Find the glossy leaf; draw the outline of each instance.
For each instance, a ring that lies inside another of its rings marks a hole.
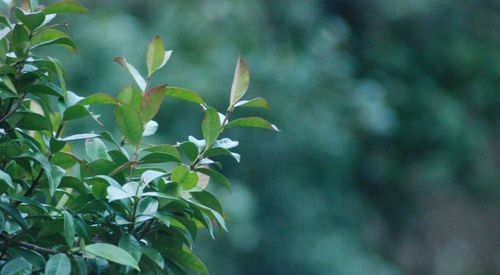
[[[98,243],[85,246],[85,251],[89,253],[103,258],[116,263],[132,267],[139,271],[141,271],[136,260],[127,252],[121,248],[111,244],[103,243]]]
[[[142,119],[139,113],[134,110],[127,105],[123,104],[118,104],[114,109],[114,113],[116,121],[122,135],[126,137],[133,145],[137,145],[140,141],[142,136],[143,130],[143,126]]]
[[[47,45],[60,45],[71,50],[75,51],[76,47],[74,43],[70,37],[65,33],[56,29],[46,28],[41,31],[37,33],[32,37],[31,42],[32,44],[31,49],[32,49]]]
[[[8,261],[2,268],[0,275],[28,275],[32,274],[32,265],[27,261],[23,258],[19,257]]]
[[[50,257],[46,264],[45,269],[45,275],[67,275],[71,274],[71,264],[70,260],[66,255],[61,253]]]
[[[141,91],[145,91],[147,85],[145,80],[135,68],[135,67],[128,63],[126,59],[123,57],[117,57],[113,60],[116,62],[126,69],[133,78],[141,90]]]
[[[246,117],[248,118],[244,118],[236,119],[228,123],[225,127],[226,128],[241,127],[249,127],[262,128],[269,129],[277,131],[280,131],[277,127],[266,120],[262,118],[258,117]]]
[[[224,187],[229,191],[232,192],[232,188],[230,183],[229,181],[224,175],[217,171],[211,169],[205,168],[199,168],[195,170],[206,175],[207,175],[215,182],[222,185]]]
[[[109,105],[113,105],[118,103],[115,98],[110,95],[103,93],[96,93],[98,94],[93,94],[86,97],[85,98],[78,102],[78,104],[87,105],[105,104]]]
[[[73,216],[67,211],[63,211],[64,219],[64,236],[68,245],[71,248],[73,246],[75,234],[75,226]]]
[[[237,65],[235,71],[232,84],[230,96],[230,106],[234,106],[246,93],[249,86],[249,82],[250,78],[249,75],[248,66],[244,60],[240,57],[238,57]]]
[[[4,184],[11,188],[14,188],[14,186],[10,175],[5,172],[1,170],[0,171],[0,183]]]
[[[117,98],[120,102],[125,103],[132,107],[132,108],[138,112],[142,111],[141,110],[142,98],[142,92],[134,85],[129,85],[122,90],[118,93]]]
[[[268,109],[269,108],[269,104],[266,99],[265,99],[261,97],[259,97],[249,100],[242,100],[237,102],[234,106],[235,107],[251,107]]]
[[[164,45],[159,36],[154,36],[148,48],[147,54],[147,58],[148,78],[149,78],[158,70],[162,68],[166,63],[170,57],[173,51],[165,51]]]
[[[189,251],[187,250],[167,250],[167,254],[170,260],[171,260],[177,264],[182,267],[193,271],[199,274],[208,274],[208,271],[206,267],[201,260],[200,260]]]
[[[166,173],[161,172],[154,170],[146,170],[141,176],[141,180],[144,185],[148,185],[148,184],[156,179],[166,175]]]
[[[210,107],[206,110],[202,123],[202,130],[203,136],[207,145],[209,145],[213,144],[219,135],[220,133],[221,128],[218,113],[215,109],[214,109]]]

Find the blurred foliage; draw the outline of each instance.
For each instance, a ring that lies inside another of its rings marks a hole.
[[[239,50],[246,58],[252,71],[250,95],[264,94],[274,107],[269,118],[282,128],[281,134],[245,131],[233,134],[235,139],[242,140],[243,169],[237,175],[231,163],[226,164],[230,177],[242,179],[223,203],[229,211],[229,233],[220,235],[216,243],[208,239],[196,248],[215,274],[500,274],[499,246],[500,116],[498,84],[500,73],[500,5],[498,1],[401,0],[277,0],[147,1],[83,1],[93,12],[76,19],[68,19],[71,33],[79,47],[79,54],[66,57],[71,88],[81,92],[116,91],[128,81],[111,60],[116,55],[129,56],[132,64],[144,55],[147,45],[138,42],[158,33],[175,53],[159,79],[173,85],[191,88],[212,99],[215,106],[222,106],[229,87],[234,62]],[[198,117],[187,115],[174,121],[171,116],[188,107],[171,101],[161,112],[160,138],[166,143],[184,139],[197,125]]]

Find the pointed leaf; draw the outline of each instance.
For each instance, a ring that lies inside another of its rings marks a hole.
[[[218,114],[218,112],[214,109],[210,107],[206,110],[204,118],[202,122],[202,132],[207,146],[211,146],[215,141],[216,140],[220,133],[220,122]]]
[[[70,275],[71,273],[71,263],[69,258],[64,254],[60,253],[51,257],[50,258],[47,262],[45,268],[45,275]]]
[[[70,37],[65,33],[56,29],[46,28],[35,34],[31,40],[31,45],[32,43],[31,49],[37,48],[41,46],[48,45],[57,44],[74,51],[76,50],[76,46]]]
[[[136,85],[129,85],[119,92],[117,96],[117,99],[121,102],[125,103],[129,105],[135,110],[139,113],[141,111],[142,93],[139,89],[137,89]]]
[[[206,168],[197,168],[196,171],[204,174],[209,176],[213,181],[225,187],[228,191],[232,192],[232,190],[231,185],[229,181],[224,175],[219,172],[218,171]]]
[[[53,3],[46,7],[43,11],[46,14],[62,13],[71,12],[86,12],[89,10],[77,2],[69,0],[65,0],[59,2]]]
[[[128,105],[124,104],[118,104],[114,109],[115,118],[120,131],[133,145],[137,145],[140,141],[142,136],[143,130],[143,125],[141,117],[139,113],[138,113]]]
[[[237,102],[234,107],[251,107],[260,108],[269,109],[269,104],[266,99],[265,99],[261,97],[259,97],[249,100],[242,100]]]
[[[1,170],[0,171],[0,183],[6,184],[7,185],[11,188],[14,188],[14,186],[10,175]]]
[[[85,246],[85,251],[89,253],[119,264],[133,267],[137,270],[140,271],[137,261],[126,251],[114,245],[105,243],[98,243]]]
[[[113,60],[118,63],[124,67],[134,79],[137,84],[141,90],[141,91],[145,91],[147,85],[145,80],[144,79],[136,69],[130,64],[127,61],[124,57],[117,57]]]
[[[236,119],[228,123],[225,127],[226,128],[239,127],[251,127],[260,128],[271,129],[276,131],[280,131],[277,127],[266,120],[262,118],[258,117],[246,117],[248,118],[244,118]]]
[[[170,87],[170,86],[166,88],[165,95],[171,97],[200,104],[203,104],[204,102],[203,98],[200,95],[193,91],[187,89],[175,87]]]
[[[147,91],[144,95],[141,102],[141,112],[143,117],[143,121],[146,122],[150,121],[156,114],[159,110],[164,98],[165,94],[166,85],[161,85],[153,88]]]
[[[86,97],[77,103],[83,105],[87,105],[106,104],[113,105],[118,103],[115,98],[108,94],[102,93],[96,93],[98,94],[93,94]]]
[[[234,106],[245,94],[249,86],[249,79],[250,81],[249,75],[248,66],[243,59],[239,56],[237,64],[234,75],[231,89],[230,100],[230,106]]]
[[[164,45],[159,36],[154,36],[149,46],[147,53],[147,57],[148,79],[158,70],[163,67],[171,56],[172,51],[165,51]]]
[[[63,211],[64,217],[64,236],[66,240],[69,247],[72,248],[74,243],[75,231],[75,226],[73,216],[67,211]]]

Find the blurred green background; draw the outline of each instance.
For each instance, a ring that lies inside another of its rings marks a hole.
[[[194,250],[207,264],[213,274],[455,274],[459,275],[500,274],[500,2],[495,0],[458,1],[444,0],[257,0],[96,1],[82,1],[92,12],[64,17],[79,48],[77,55],[56,51],[44,52],[63,60],[69,76],[69,87],[79,93],[109,92],[113,94],[132,81],[120,66],[111,61],[116,56],[123,56],[145,72],[144,56],[151,37],[158,34],[175,54],[154,80],[198,91],[208,102],[222,109],[226,105],[237,56],[240,51],[250,65],[251,85],[248,97],[263,96],[271,102],[272,110],[258,113],[280,126],[282,133],[251,129],[229,130],[226,135],[240,141],[241,165],[224,160],[226,174],[234,185],[234,194],[219,192],[228,215],[229,233],[220,233],[214,242],[207,234],[201,235]],[[153,142],[172,143],[186,139],[191,134],[200,139],[201,112],[197,106],[169,99],[157,117],[161,127]],[[83,120],[77,127],[95,127]]]

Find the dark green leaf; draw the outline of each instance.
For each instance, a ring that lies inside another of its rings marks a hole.
[[[164,260],[161,254],[156,250],[155,249],[143,246],[142,248],[141,246],[142,253],[157,265],[162,269],[164,268]]]
[[[24,58],[27,52],[30,45],[30,38],[29,31],[24,25],[16,24],[12,32],[12,43],[16,57],[20,58]]]
[[[2,209],[14,219],[18,225],[25,229],[28,227],[28,223],[26,221],[22,216],[19,210],[9,205],[8,203],[0,202],[0,208]]]
[[[10,188],[14,188],[14,186],[10,175],[1,170],[0,171],[0,183],[8,185]]]
[[[70,37],[65,33],[56,29],[46,28],[38,32],[34,35],[31,40],[31,45],[32,43],[31,49],[47,45],[59,45],[74,51],[76,50],[76,46]]]
[[[134,258],[136,262],[139,262],[141,258],[142,253],[141,252],[141,248],[139,243],[136,238],[132,235],[127,234],[123,234],[119,241],[119,247],[126,251],[130,253],[130,255]]]
[[[14,11],[15,16],[31,31],[33,31],[41,25],[45,20],[45,16],[43,13],[39,12],[28,13],[17,7],[16,7]]]
[[[103,258],[116,263],[132,267],[139,271],[140,271],[137,261],[126,251],[114,245],[105,243],[98,243],[85,246],[85,251],[89,253]]]
[[[37,113],[29,112],[17,112],[22,116],[21,118],[16,125],[16,127],[27,130],[47,130],[52,131],[52,127],[51,123],[49,119]]]
[[[150,153],[139,160],[139,163],[144,164],[157,163],[176,162],[178,163],[181,162],[176,156],[170,154],[164,153]]]
[[[221,205],[220,203],[214,195],[206,191],[201,191],[203,192],[193,192],[191,193],[192,197],[202,204],[218,212],[218,213],[223,214],[223,210]]]
[[[193,255],[190,251],[186,249],[182,250],[175,250],[167,249],[166,252],[168,258],[177,264],[182,267],[193,271],[197,273],[208,274],[208,271],[206,267],[200,259]]]
[[[180,155],[177,148],[174,146],[173,145],[163,144],[164,145],[159,145],[153,146],[143,149],[143,151],[152,152],[164,153],[169,154],[176,157],[176,158],[180,158]]]
[[[71,263],[69,258],[64,254],[60,253],[51,257],[50,258],[47,262],[45,268],[45,275],[67,275],[71,274]]]

